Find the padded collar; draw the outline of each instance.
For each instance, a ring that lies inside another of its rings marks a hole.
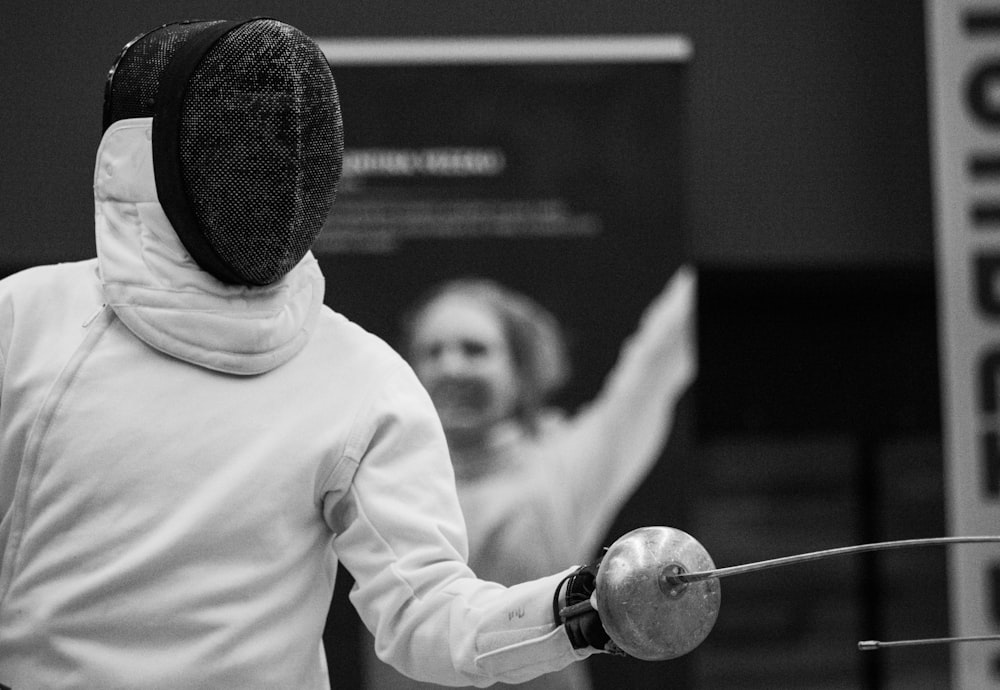
[[[152,159],[152,117],[120,120],[106,130],[98,150],[94,181],[96,237],[100,276],[108,305],[135,335],[159,351],[185,361],[217,371],[246,375],[264,373],[288,361],[306,345],[321,309],[326,285],[317,262],[311,252],[279,282],[262,288],[225,284],[197,266],[181,242],[158,202]]]

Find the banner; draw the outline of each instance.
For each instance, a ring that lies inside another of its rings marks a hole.
[[[932,149],[936,210],[936,233],[946,470],[946,501],[952,535],[987,535],[1000,533],[1000,287],[1000,2],[933,0],[927,6],[928,62]],[[996,548],[954,547],[949,553],[950,596],[953,635],[961,636],[1000,634],[1000,554]],[[967,643],[953,646],[953,687],[959,690],[1000,687],[1000,643]]]
[[[616,356],[622,340],[636,327],[641,311],[687,255],[683,216],[683,78],[692,47],[682,36],[649,36],[381,39],[321,39],[319,43],[330,61],[342,103],[345,131],[344,175],[333,212],[314,247],[328,280],[327,301],[336,309],[394,344],[400,315],[424,290],[445,279],[463,276],[488,277],[531,295],[560,318],[573,341],[574,377],[566,396],[589,396]]]

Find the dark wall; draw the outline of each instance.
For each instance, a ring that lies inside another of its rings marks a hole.
[[[2,170],[0,174],[0,268],[92,255],[90,190],[93,158],[99,140],[103,78],[122,44],[138,32],[176,18],[272,14],[314,35],[371,35],[683,33],[693,41],[695,51],[689,82],[690,229],[696,253],[704,262],[747,265],[842,263],[869,265],[928,262],[931,254],[922,6],[911,0],[854,1],[833,3],[769,0],[746,3],[725,0],[525,2],[511,0],[322,2],[309,0],[294,3],[166,0],[162,2],[20,3],[0,22],[2,93]]]

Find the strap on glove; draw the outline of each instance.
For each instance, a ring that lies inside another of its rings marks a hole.
[[[596,578],[600,561],[582,566],[568,576],[557,586],[553,603],[553,611],[556,622],[565,626],[573,648],[578,649],[589,647],[609,653],[624,655],[623,651],[611,640],[603,625],[592,599],[596,586]],[[559,609],[559,595],[565,583],[565,606]]]

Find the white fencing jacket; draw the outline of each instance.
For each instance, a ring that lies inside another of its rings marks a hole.
[[[564,572],[510,588],[478,580],[466,566],[467,542],[446,445],[431,402],[404,361],[383,342],[323,305],[324,281],[311,254],[275,286],[252,288],[224,285],[197,267],[187,255],[157,201],[151,161],[151,118],[118,121],[106,132],[98,152],[95,179],[97,260],[28,269],[0,282],[0,681],[14,688],[328,688],[321,638],[339,559],[357,580],[351,597],[383,658],[409,675],[448,685],[487,685],[497,680],[515,682],[564,667],[593,651],[572,649],[564,629],[552,621],[552,597]]]

